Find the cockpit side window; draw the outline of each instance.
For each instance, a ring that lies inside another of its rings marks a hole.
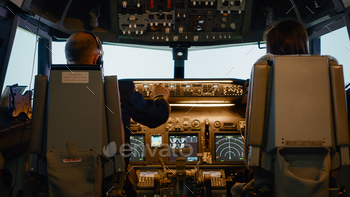
[[[36,37],[34,34],[19,27],[18,26],[16,33],[12,49],[11,55],[9,61],[4,83],[4,87],[3,85],[2,90],[3,92],[6,86],[11,85],[17,84],[20,86],[27,86],[25,90],[29,90],[29,88],[34,89],[34,76],[37,75],[38,66],[38,56],[37,49],[35,50],[36,41]],[[34,65],[32,64],[34,59]],[[36,52],[34,56],[34,51]]]
[[[350,82],[350,57],[349,59],[350,53],[350,42],[348,34],[346,27],[343,27],[339,29],[334,31],[330,31],[329,33],[322,36],[321,37],[321,55],[330,55],[334,57],[338,60],[339,64],[343,65],[344,76],[345,84]]]

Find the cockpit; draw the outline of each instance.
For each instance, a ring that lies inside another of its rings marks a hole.
[[[114,1],[96,0],[0,0],[0,83],[2,88],[0,106],[0,196],[8,197],[21,196],[41,196],[185,197],[296,196],[350,196],[350,143],[348,118],[350,70],[349,52],[350,3],[345,0],[316,0],[312,1],[290,0],[119,0]],[[301,55],[266,55],[267,47],[266,36],[277,22],[290,19],[304,25],[308,39],[307,46],[309,53]],[[103,62],[69,64],[65,54],[66,41],[76,32],[88,32],[98,41],[98,49],[103,51]],[[155,93],[160,85],[169,93],[169,99]],[[147,102],[153,102],[153,114],[143,115],[143,107],[149,109]],[[126,107],[126,102],[142,101],[139,107]],[[163,124],[146,124],[155,119]]]

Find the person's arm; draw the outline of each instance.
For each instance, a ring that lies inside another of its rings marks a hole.
[[[127,114],[128,116],[132,117],[133,120],[151,128],[157,127],[165,123],[169,117],[170,109],[169,105],[166,98],[170,96],[165,93],[163,88],[156,87],[154,92],[150,95],[153,99],[144,99],[143,95],[133,90],[135,89],[133,82],[127,81],[122,81],[119,85],[122,105],[123,114]]]

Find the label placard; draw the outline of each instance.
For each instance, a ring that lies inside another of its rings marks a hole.
[[[62,72],[62,83],[89,83],[89,72]]]
[[[74,159],[63,159],[63,163],[73,163],[80,162],[83,160],[80,158],[76,158]]]

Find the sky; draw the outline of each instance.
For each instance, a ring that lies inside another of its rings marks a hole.
[[[229,78],[248,79],[253,65],[256,60],[265,54],[265,49],[259,49],[256,43],[243,46],[234,46],[232,45],[214,49],[198,50],[195,47],[189,48],[188,59],[185,63],[185,78]],[[104,44],[104,49],[105,53],[104,60],[104,75],[117,75],[119,79],[132,78],[130,79],[143,78],[173,78],[174,72],[174,62],[172,58],[172,53],[170,48],[166,47],[164,51],[159,50],[111,45]],[[31,88],[33,89],[34,77],[37,73],[37,54],[34,55],[36,41],[35,35],[25,30],[18,28],[9,62],[7,73],[5,80],[5,85],[11,85],[16,83],[27,86],[32,82]],[[345,27],[329,33],[321,37],[321,55],[331,55],[337,58],[340,64],[344,65],[344,73],[345,83],[350,82],[350,44],[346,29]],[[53,64],[65,64],[64,46],[66,42],[54,42],[52,46],[52,56]],[[35,59],[33,68],[33,56]]]

